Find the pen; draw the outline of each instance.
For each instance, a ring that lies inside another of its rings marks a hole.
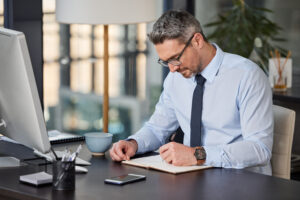
[[[60,160],[59,159],[56,153],[52,147],[50,147],[51,150],[54,155],[56,160]]]
[[[82,145],[80,144],[77,149],[76,152],[73,153],[70,158],[70,161],[74,161],[78,155],[82,147]]]

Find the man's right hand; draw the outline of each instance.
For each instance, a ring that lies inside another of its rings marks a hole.
[[[110,150],[110,155],[112,159],[113,160],[115,161],[130,160],[130,157],[134,156],[138,148],[138,145],[136,141],[135,140],[123,141],[125,140],[121,140],[118,142],[113,144],[112,148]]]

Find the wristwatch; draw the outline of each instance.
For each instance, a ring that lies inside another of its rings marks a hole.
[[[202,146],[200,147],[196,147],[195,150],[194,156],[196,157],[197,161],[197,165],[201,165],[204,164],[204,163],[206,159],[206,154],[205,150]]]

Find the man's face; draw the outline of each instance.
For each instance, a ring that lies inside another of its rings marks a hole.
[[[182,55],[179,60],[181,63],[180,65],[176,66],[169,63],[168,66],[171,72],[178,72],[182,74],[185,78],[188,78],[200,72],[201,65],[201,61],[196,49],[193,45],[189,44],[184,51]],[[169,61],[169,60],[177,58],[180,54],[184,48],[186,44],[180,42],[180,41],[176,39],[172,39],[170,40],[166,40],[162,43],[160,44],[156,44],[155,47],[160,59],[164,61]]]

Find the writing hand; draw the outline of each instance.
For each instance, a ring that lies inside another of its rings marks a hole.
[[[174,142],[170,142],[170,143],[164,145],[160,147],[159,151],[162,158],[164,160],[168,163],[177,166],[187,166],[196,165],[197,163],[197,161],[194,155],[195,149],[196,148],[189,147],[179,143]]]

